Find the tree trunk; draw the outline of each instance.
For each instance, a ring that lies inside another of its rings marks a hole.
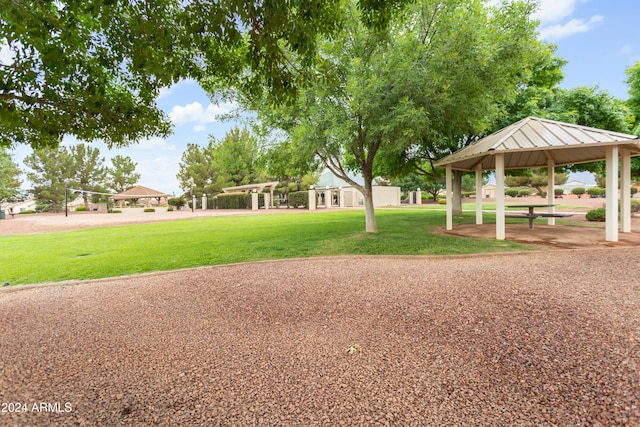
[[[463,172],[456,170],[454,172],[452,189],[453,193],[452,211],[453,215],[462,215],[462,203],[461,199],[462,199],[461,189]]]
[[[372,184],[372,172],[364,170],[363,173],[364,183],[363,194],[365,201],[365,210],[366,232],[369,233],[376,233],[378,232],[373,201]]]

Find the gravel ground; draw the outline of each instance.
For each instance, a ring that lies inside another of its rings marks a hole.
[[[221,425],[311,425],[584,426],[640,425],[640,282],[636,271],[640,248],[611,248],[455,257],[343,257],[244,264],[69,284],[0,291],[0,399],[6,412],[17,401],[26,412],[0,413],[0,425],[202,426]]]

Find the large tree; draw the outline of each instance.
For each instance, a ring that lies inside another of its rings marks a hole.
[[[538,45],[535,32],[536,24],[528,18],[535,6],[527,2],[506,2],[496,9],[479,0],[423,0],[407,6],[393,23],[388,33],[373,31],[361,25],[356,8],[351,8],[345,31],[321,45],[320,53],[323,61],[318,69],[318,77],[310,87],[302,89],[295,105],[284,108],[260,108],[261,118],[287,133],[287,143],[299,147],[304,152],[313,151],[329,170],[364,193],[367,232],[377,232],[372,195],[372,180],[378,174],[394,176],[403,165],[408,151],[422,139],[437,143],[450,135],[462,134],[463,129],[481,131],[497,113],[496,102],[512,95],[528,69],[531,53]],[[349,171],[357,171],[364,177],[364,184],[360,185],[349,177]]]
[[[68,150],[63,147],[53,149],[47,148],[36,150],[24,159],[24,164],[32,170],[27,173],[28,180],[33,184],[31,191],[37,201],[41,203],[52,203],[52,212],[58,212],[58,207],[64,203],[65,187],[68,184],[72,184],[75,176],[74,161]]]
[[[225,134],[224,138],[220,140],[211,137],[207,146],[203,147],[190,143],[182,156],[177,177],[181,187],[187,193],[192,191],[196,194],[213,194],[221,192],[223,188],[254,183],[264,180],[265,176],[261,169],[260,152],[256,139],[246,128],[240,129],[236,127]]]
[[[116,155],[111,160],[112,166],[107,169],[108,172],[107,183],[111,190],[115,191],[116,193],[120,193],[134,187],[140,179],[141,175],[135,171],[137,164],[128,156]]]
[[[221,1],[207,0],[190,1],[176,0],[45,0],[4,2],[0,12],[0,44],[11,52],[12,60],[0,64],[0,146],[30,144],[33,148],[56,147],[66,133],[82,140],[104,139],[109,146],[121,146],[145,137],[166,135],[170,129],[169,121],[156,104],[159,89],[170,85],[182,78],[215,81],[226,88],[231,86],[248,93],[268,92],[273,100],[283,100],[305,77],[305,69],[313,62],[317,36],[335,33],[342,23],[342,4],[341,0],[303,1],[274,0],[266,2],[235,0]],[[374,27],[384,26],[395,6],[405,0],[359,0],[365,22]]]
[[[17,164],[13,160],[10,155],[5,149],[0,148],[0,209],[2,201],[9,200],[17,195],[20,191],[20,187],[21,183],[19,179],[21,172]]]
[[[100,157],[100,152],[98,148],[95,148],[83,143],[70,147],[70,154],[73,160],[73,166],[74,176],[71,184],[81,190],[86,190],[81,192],[86,209],[89,207],[89,199],[91,192],[106,192],[106,186],[107,170],[104,157]]]
[[[629,92],[629,98],[626,102],[626,104],[634,115],[633,130],[634,133],[640,135],[640,61],[638,61],[633,65],[626,69],[627,83],[629,87],[628,94]]]

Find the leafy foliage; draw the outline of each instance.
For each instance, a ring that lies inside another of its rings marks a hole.
[[[108,177],[107,184],[111,189],[117,193],[120,193],[132,188],[139,182],[141,175],[135,171],[137,165],[130,157],[126,156],[116,155],[111,159],[112,167],[108,169]]]
[[[360,190],[365,197],[366,231],[377,231],[372,200],[371,184],[375,175],[399,176],[407,171],[407,160],[421,143],[424,151],[430,151],[448,136],[462,134],[470,130],[482,130],[498,112],[495,101],[511,97],[528,67],[528,56],[537,45],[534,22],[527,19],[534,6],[526,1],[507,2],[495,10],[482,1],[449,0],[445,1],[422,0],[406,6],[392,24],[389,33],[373,31],[361,25],[358,12],[354,7],[349,8],[344,31],[319,45],[322,61],[317,68],[318,78],[301,91],[295,105],[281,108],[260,108],[260,118],[286,135],[285,147],[292,147],[308,155],[314,154],[337,176]],[[352,181],[348,175],[349,171],[357,171],[364,177],[364,186]],[[258,108],[266,103],[260,101],[254,104],[250,104]]]
[[[188,144],[187,150],[183,153],[177,177],[181,187],[186,192],[193,191],[197,194],[214,194],[222,192],[222,188],[249,184],[263,181],[265,177],[259,161],[260,151],[256,140],[246,128],[240,129],[236,127],[229,131],[220,142],[211,136],[207,146],[203,147],[193,144]]]
[[[597,208],[587,212],[585,216],[586,220],[590,221],[599,222],[605,222],[606,220],[606,209],[604,208]]]
[[[64,134],[71,134],[82,140],[104,139],[109,146],[122,146],[145,137],[167,136],[171,125],[156,103],[159,90],[183,78],[193,78],[223,88],[234,88],[250,94],[268,93],[272,100],[281,101],[290,97],[295,87],[305,82],[305,71],[315,59],[317,36],[334,34],[342,24],[342,1],[336,0],[291,2],[283,0],[265,2],[156,0],[152,1],[108,0],[61,0],[32,2],[16,1],[4,2],[0,12],[0,43],[5,43],[13,56],[11,62],[0,67],[0,146],[28,143],[34,148],[56,147]],[[383,2],[362,0],[360,6],[368,25],[383,27],[401,0]]]
[[[72,181],[75,175],[73,158],[66,148],[62,147],[58,148],[45,148],[36,150],[24,159],[24,164],[32,170],[27,173],[28,180],[32,182],[33,186],[31,190],[37,201],[41,203],[46,202],[51,202],[53,211],[58,212],[59,207],[64,201],[65,183]]]
[[[21,172],[16,163],[14,163],[9,153],[4,149],[0,148],[0,202],[11,199],[19,193],[21,183],[19,179]]]

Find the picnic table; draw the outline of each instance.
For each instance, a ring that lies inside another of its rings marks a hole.
[[[547,218],[552,217],[558,217],[558,218],[571,216],[574,214],[568,213],[544,212],[534,212],[535,208],[546,208],[553,207],[556,205],[550,204],[521,204],[517,205],[508,205],[504,207],[511,209],[520,209],[527,208],[529,212],[522,212],[506,213],[504,218],[527,218],[529,222],[529,229],[534,229],[534,219],[541,217]]]

